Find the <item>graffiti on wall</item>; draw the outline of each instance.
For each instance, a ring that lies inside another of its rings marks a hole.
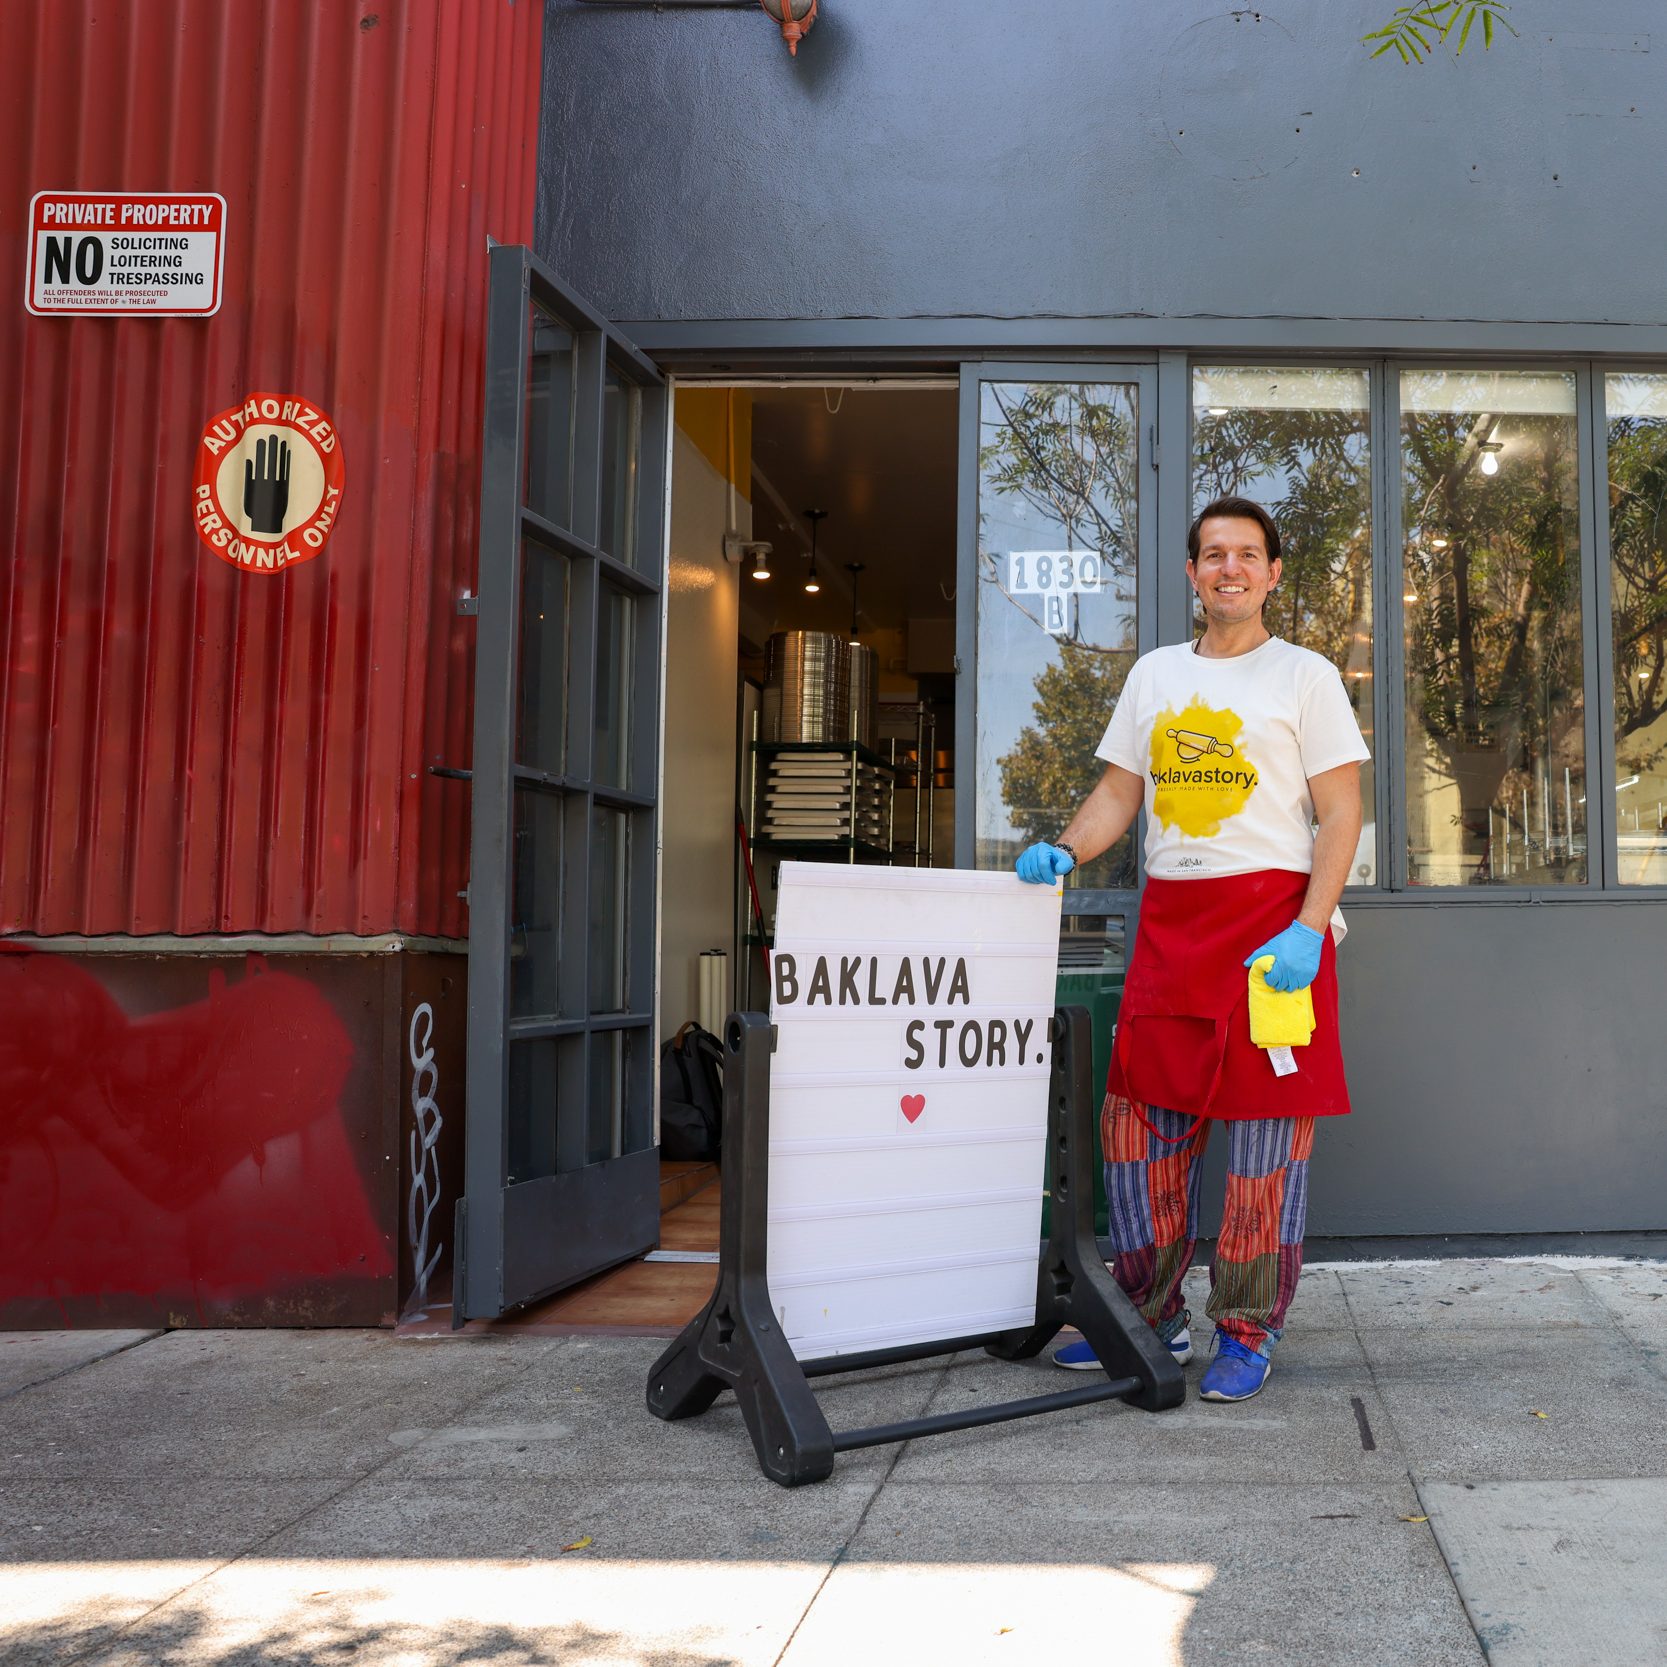
[[[0,954],[0,1313],[8,1303],[58,1304],[66,1320],[92,1300],[118,1306],[125,1297],[178,1303],[181,1319],[324,1281],[380,1279],[393,1271],[388,1245],[379,1231],[343,1117],[343,1090],[354,1061],[354,1043],[335,1007],[315,984],[251,956],[235,983],[213,969],[205,998],[131,1017],[100,978],[66,955],[18,950]]]
[[[429,1250],[431,1220],[441,1198],[440,1163],[436,1149],[444,1123],[437,1101],[439,1076],[433,1044],[434,1018],[432,1006],[424,1001],[414,1010],[408,1031],[408,1057],[412,1072],[410,1098],[414,1124],[409,1133],[410,1188],[407,1204],[407,1232],[412,1255],[413,1282],[408,1309],[421,1308],[427,1301],[429,1281],[445,1247],[439,1243]]]

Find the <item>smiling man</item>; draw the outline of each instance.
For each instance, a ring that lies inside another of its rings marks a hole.
[[[1229,1175],[1207,1311],[1215,1326],[1214,1357],[1199,1386],[1205,1400],[1246,1400],[1263,1387],[1300,1271],[1315,1118],[1349,1112],[1337,1025],[1336,947],[1346,931],[1337,907],[1361,829],[1359,765],[1369,756],[1338,671],[1322,657],[1271,635],[1262,616],[1281,575],[1279,530],[1265,508],[1247,499],[1227,496],[1208,505],[1189,529],[1187,571],[1206,625],[1193,643],[1157,649],[1134,663],[1098,750],[1107,770],[1058,840],[1031,846],[1016,863],[1021,879],[1050,884],[1118,841],[1144,806],[1146,884],[1121,1008],[1102,1122],[1116,1279],[1183,1364],[1193,1354],[1181,1284],[1196,1242],[1202,1155],[1214,1121],[1228,1124]],[[1247,967],[1268,955],[1267,982],[1279,991],[1311,990],[1316,1027],[1307,1046],[1266,1050],[1251,1041]],[[1085,1370],[1098,1364],[1085,1341],[1057,1350],[1056,1363]]]

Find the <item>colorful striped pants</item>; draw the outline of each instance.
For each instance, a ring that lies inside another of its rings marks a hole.
[[[1280,1336],[1301,1268],[1314,1118],[1226,1121],[1230,1157],[1222,1224],[1212,1264],[1208,1316],[1218,1328],[1266,1356]],[[1166,1341],[1186,1323],[1182,1283],[1196,1244],[1202,1159],[1215,1119],[1201,1119],[1189,1134],[1192,1117],[1154,1107],[1140,1108],[1157,1135],[1143,1125],[1127,1098],[1108,1094],[1101,1114],[1114,1279]]]

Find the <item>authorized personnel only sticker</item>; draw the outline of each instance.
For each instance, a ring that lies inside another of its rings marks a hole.
[[[205,316],[217,312],[221,302],[226,204],[219,194],[40,192],[32,198],[26,302],[32,314],[149,314],[161,316]]]
[[[193,490],[193,513],[199,536],[218,557],[243,571],[270,574],[319,554],[333,530],[341,505],[344,475],[341,443],[332,423],[316,405],[295,395],[258,392],[212,418],[204,429],[197,450]]]

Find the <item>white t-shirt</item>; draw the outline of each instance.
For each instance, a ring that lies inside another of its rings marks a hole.
[[[1164,879],[1217,877],[1273,869],[1312,872],[1314,808],[1307,784],[1314,775],[1370,756],[1336,667],[1320,655],[1272,637],[1247,655],[1207,659],[1185,644],[1162,647],[1139,658],[1131,670],[1096,755],[1143,777],[1148,824],[1145,851],[1147,874]]]

